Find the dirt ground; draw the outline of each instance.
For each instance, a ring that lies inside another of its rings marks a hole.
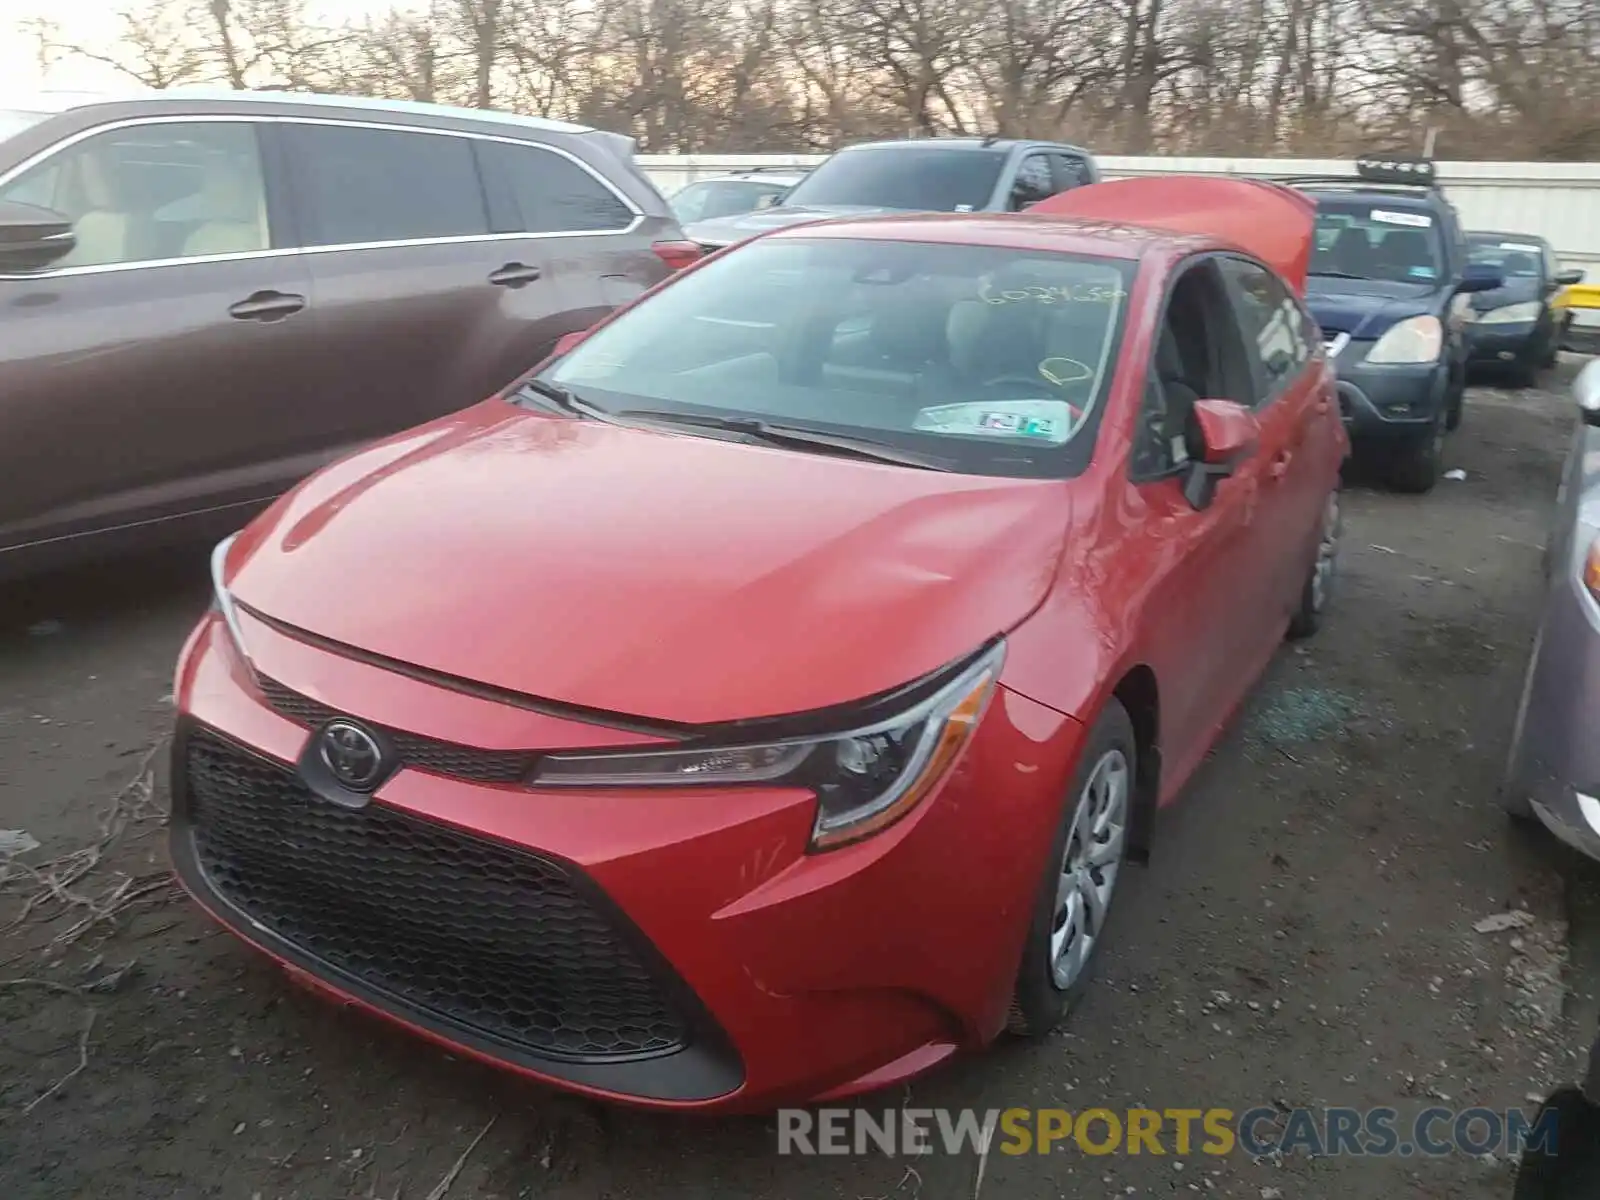
[[[1516,1106],[1572,1072],[1600,978],[1600,886],[1596,872],[1541,838],[1511,830],[1493,801],[1536,614],[1541,540],[1570,426],[1570,360],[1544,391],[1475,390],[1447,456],[1467,474],[1415,499],[1351,481],[1342,585],[1329,624],[1312,643],[1282,652],[1246,713],[1160,827],[1151,867],[1133,874],[1097,984],[1065,1034],[1037,1046],[1002,1045],[867,1105],[1247,1108],[1262,1105]],[[0,828],[23,828],[43,844],[21,861],[50,864],[57,885],[19,871],[0,887],[0,1196],[154,1200],[609,1198],[947,1200],[1188,1195],[1359,1200],[1509,1196],[1510,1164],[1497,1160],[1187,1158],[990,1155],[979,1190],[976,1156],[780,1158],[772,1120],[668,1119],[575,1102],[442,1053],[307,995],[198,915],[166,882],[160,755],[173,659],[207,596],[203,552],[189,552],[29,583],[0,602]],[[1474,920],[1524,904],[1535,924],[1499,935],[1473,932]]]

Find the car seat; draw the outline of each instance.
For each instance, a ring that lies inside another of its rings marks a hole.
[[[133,216],[126,209],[119,193],[114,166],[92,148],[81,148],[71,161],[70,187],[76,194],[65,210],[73,217],[74,249],[52,265],[61,267],[116,264],[131,260]]]
[[[207,157],[203,184],[197,207],[209,217],[190,233],[183,244],[182,252],[185,257],[259,251],[270,247],[264,191],[258,175],[234,155],[214,154]]]
[[[1519,251],[1506,255],[1501,265],[1502,274],[1506,277],[1537,278],[1540,273],[1538,261],[1528,254]]]
[[[1411,268],[1422,268],[1428,270],[1430,278],[1434,268],[1430,244],[1426,235],[1416,230],[1396,230],[1386,234],[1378,246],[1375,255],[1375,264],[1380,272],[1392,278],[1401,279],[1416,278],[1410,275]]]
[[[1372,246],[1364,228],[1349,225],[1340,231],[1333,244],[1326,253],[1325,259],[1329,266],[1338,273],[1364,278],[1371,274],[1373,262]]]
[[[948,365],[949,351],[945,330],[948,307],[939,295],[912,291],[908,295],[880,299],[858,351],[847,359],[825,361],[822,371],[824,382],[862,390],[915,390],[925,376]]]

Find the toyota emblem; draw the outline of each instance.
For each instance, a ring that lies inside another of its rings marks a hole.
[[[326,725],[320,735],[319,751],[321,759],[340,784],[353,791],[363,792],[372,789],[382,777],[385,765],[383,749],[373,735],[361,727],[348,721],[337,720]]]

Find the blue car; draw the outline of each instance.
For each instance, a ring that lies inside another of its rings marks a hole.
[[[1552,302],[1563,287],[1582,282],[1585,274],[1577,269],[1562,270],[1552,246],[1543,238],[1515,233],[1473,232],[1467,233],[1471,262],[1498,265],[1504,277],[1502,288],[1473,296],[1475,319],[1468,328],[1471,367],[1498,368],[1515,387],[1532,386],[1540,368],[1555,367],[1564,323]]]
[[[1470,294],[1499,288],[1503,273],[1493,264],[1472,264],[1458,214],[1435,184],[1432,164],[1424,160],[1362,160],[1357,161],[1357,178],[1304,177],[1282,180],[1311,196],[1317,204],[1316,237],[1308,275],[1307,307],[1321,328],[1329,356],[1336,364],[1342,413],[1356,455],[1380,457],[1392,486],[1406,492],[1429,492],[1440,474],[1444,439],[1461,422],[1469,349],[1466,329],[1472,319]]]

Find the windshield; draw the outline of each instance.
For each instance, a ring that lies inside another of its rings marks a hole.
[[[14,135],[46,119],[49,114],[25,111],[0,109],[0,141],[4,141]]]
[[[910,144],[840,151],[819,165],[788,195],[785,205],[836,207],[862,206],[911,211],[981,211],[987,207],[1007,157],[1005,150],[924,146]]]
[[[1429,284],[1442,278],[1438,228],[1432,213],[1390,202],[1318,199],[1315,249],[1310,266],[1310,274],[1364,279]]]
[[[595,333],[540,376],[610,413],[644,410],[689,416],[740,417],[858,439],[946,462],[960,472],[1026,477],[1074,474],[1088,463],[1094,425],[1115,364],[1135,264],[1125,261],[989,247],[857,239],[790,237],[757,241],[693,271]]]
[[[1520,279],[1537,281],[1541,279],[1544,247],[1537,243],[1506,235],[1469,235],[1469,262],[1499,267],[1507,280]]]
[[[694,183],[677,193],[670,202],[678,221],[685,223],[736,215],[768,207],[778,202],[788,192],[790,185],[769,180],[723,180]]]

